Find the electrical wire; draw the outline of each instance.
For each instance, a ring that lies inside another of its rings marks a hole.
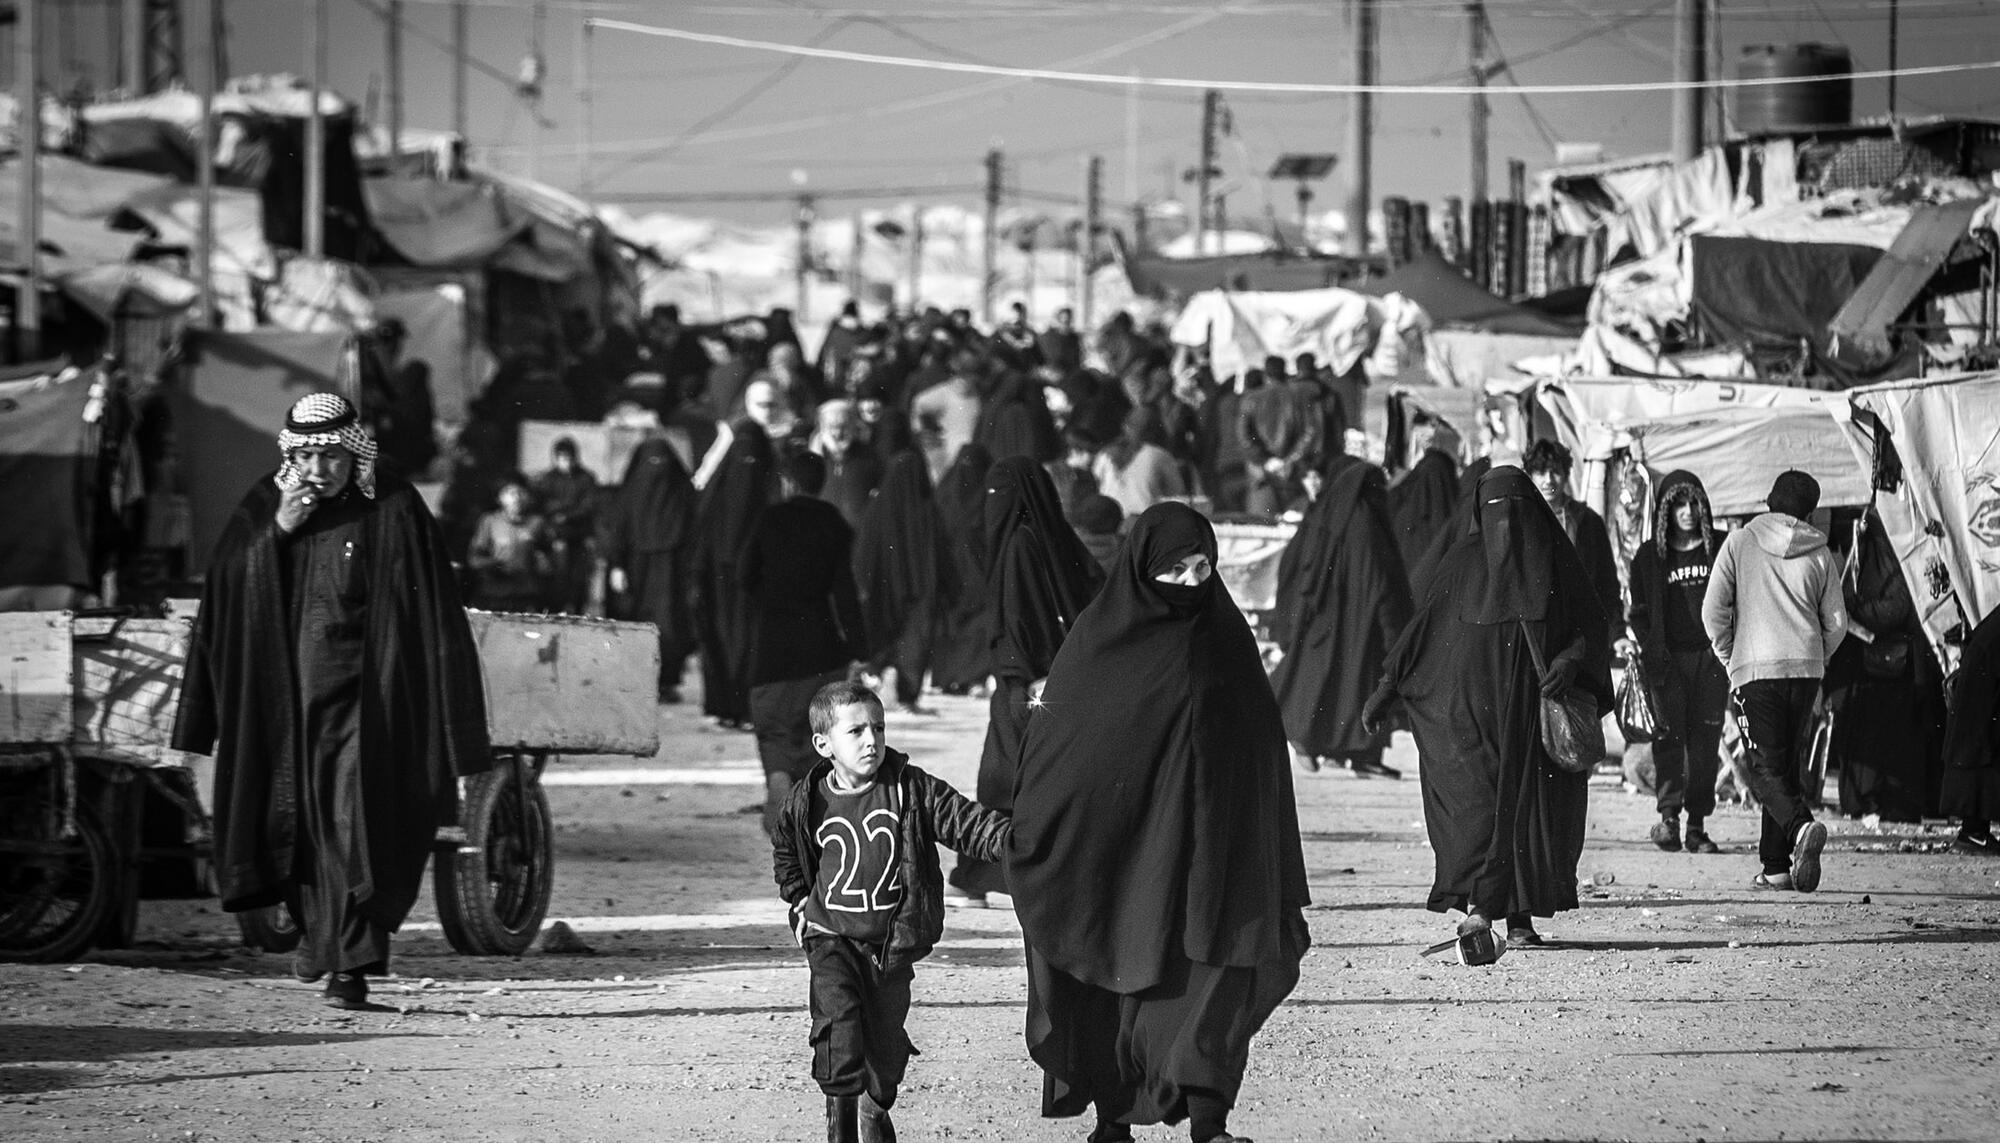
[[[1123,75],[1068,71],[1057,68],[1023,68],[830,49],[720,35],[592,17],[587,23],[600,28],[718,46],[768,51],[844,62],[1007,77],[1022,80],[1057,80],[1093,84],[1346,95],[1352,94],[1461,96],[1478,94],[1482,89],[1464,85],[1326,84]],[[1525,94],[1610,94],[1794,85],[1802,82],[1799,77],[1731,77],[1696,81],[1671,80],[1632,83],[1520,84],[1516,89]],[[2000,59],[1974,62],[1852,72],[1850,80],[1954,74],[2000,70]]]

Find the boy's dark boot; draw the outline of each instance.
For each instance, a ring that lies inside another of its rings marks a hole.
[[[827,1133],[828,1143],[859,1143],[858,1124],[858,1096],[826,1096]]]
[[[896,1143],[896,1134],[889,1110],[881,1106],[869,1095],[864,1093],[859,1099],[859,1143]]]

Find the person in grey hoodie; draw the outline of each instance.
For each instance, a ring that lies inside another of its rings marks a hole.
[[[1779,474],[1766,500],[1768,511],[1725,539],[1712,568],[1702,610],[1703,625],[1729,677],[1748,748],[1748,781],[1762,808],[1761,873],[1753,883],[1760,888],[1814,891],[1820,883],[1820,855],[1828,835],[1824,824],[1814,821],[1804,793],[1802,776],[1813,708],[1826,665],[1845,634],[1846,622],[1839,566],[1823,534],[1805,522],[1818,505],[1820,486],[1809,474],[1793,470]]]

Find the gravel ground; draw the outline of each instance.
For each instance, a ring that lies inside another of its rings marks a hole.
[[[1996,967],[2000,969],[2000,862],[1939,853],[1948,832],[1837,823],[1817,895],[1754,892],[1756,819],[1728,809],[1710,823],[1722,856],[1663,855],[1644,841],[1651,803],[1606,784],[1594,788],[1584,876],[1598,875],[1582,908],[1543,926],[1559,947],[1515,952],[1486,970],[1416,953],[1450,934],[1450,920],[1421,910],[1431,872],[1410,743],[1401,737],[1388,761],[1409,771],[1405,781],[1299,778],[1315,941],[1300,987],[1257,1040],[1235,1128],[1260,1140],[2000,1140]],[[706,1140],[816,1140],[820,1100],[807,1074],[804,959],[787,943],[752,802],[750,738],[706,730],[679,706],[664,711],[665,744],[658,759],[566,759],[553,768],[549,791],[558,827],[555,905],[593,952],[476,960],[453,953],[437,931],[427,893],[396,947],[395,975],[376,985],[381,1012],[335,1012],[287,974],[289,959],[246,950],[212,902],[149,902],[137,946],[66,965],[0,965],[0,1139],[13,1141]],[[910,1031],[920,1050],[896,1117],[905,1140],[1082,1139],[1086,1124],[1039,1119],[1039,1078],[1022,1049],[1022,953],[1011,913],[954,912],[942,947],[919,968]],[[984,703],[941,698],[938,718],[891,717],[890,742],[969,790],[983,727]],[[706,771],[661,784],[610,773],[635,767]],[[1180,1130],[1150,1128],[1141,1139],[1182,1138]]]

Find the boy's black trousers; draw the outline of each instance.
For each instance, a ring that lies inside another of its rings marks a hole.
[[[1759,852],[1765,874],[1789,872],[1792,850],[1800,829],[1813,820],[1804,785],[1804,770],[1811,744],[1811,724],[1821,682],[1814,678],[1786,678],[1749,681],[1735,691],[1747,742],[1746,778],[1763,811]]]
[[[884,974],[865,950],[846,938],[819,935],[804,941],[810,969],[812,1075],[826,1095],[850,1097],[866,1093],[880,1108],[892,1108],[910,1057],[916,1052],[905,1033],[905,1023],[911,1003],[912,967],[904,966]]]

